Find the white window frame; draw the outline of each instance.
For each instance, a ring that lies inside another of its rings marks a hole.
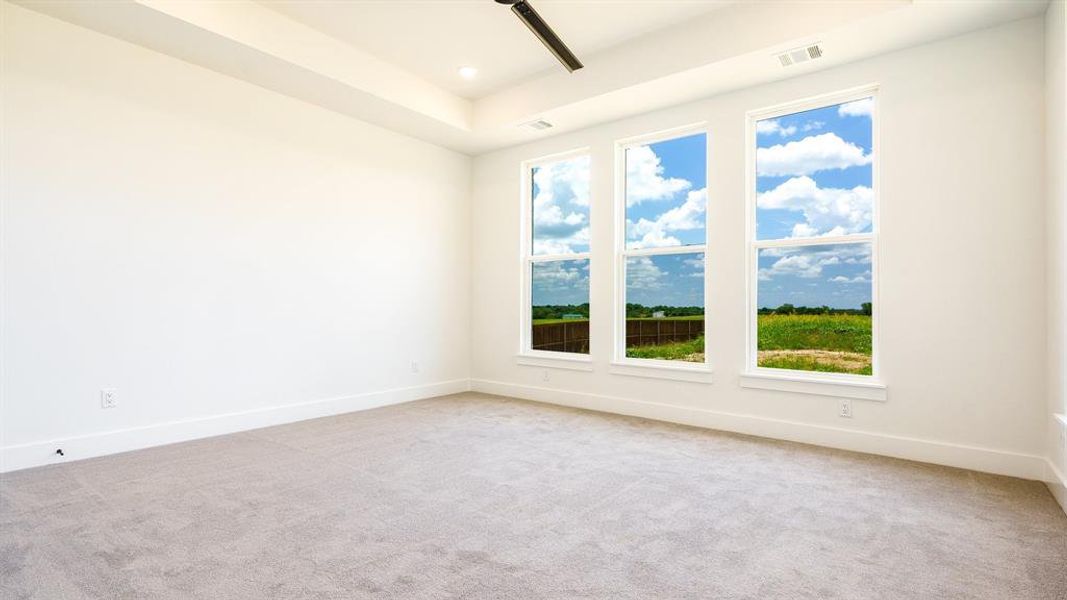
[[[746,280],[748,321],[747,325],[745,370],[741,377],[741,386],[746,387],[874,400],[886,400],[886,385],[880,380],[879,357],[879,271],[880,263],[879,240],[881,191],[879,183],[880,169],[879,124],[879,87],[875,83],[860,87],[804,99],[748,112],[746,116]],[[758,240],[756,234],[756,149],[758,145],[756,123],[764,119],[775,118],[861,99],[874,97],[874,108],[871,116],[872,130],[872,189],[874,195],[871,232],[867,234],[796,239]],[[872,341],[872,376],[759,367],[757,363],[758,341],[758,252],[764,248],[837,245],[869,243],[871,247]]]
[[[593,157],[589,147],[582,147],[521,162],[520,170],[521,193],[520,202],[519,268],[521,273],[520,294],[520,324],[519,347],[516,359],[518,364],[529,366],[557,368],[586,371],[592,371],[592,294],[594,277],[592,266],[592,227],[593,215],[592,188],[589,207],[590,238],[589,249],[582,253],[543,255],[533,255],[533,223],[532,172],[535,167],[588,155],[590,162],[590,177],[593,170]],[[589,301],[590,305],[590,354],[584,354],[532,349],[532,268],[535,263],[564,260],[588,260],[590,265]]]
[[[709,343],[711,339],[707,309],[710,296],[709,259],[708,253],[710,230],[708,219],[710,204],[710,183],[707,178],[711,171],[711,134],[706,123],[702,122],[618,140],[615,144],[615,270],[613,355],[610,372],[622,375],[711,383],[713,370],[710,361]],[[695,245],[627,250],[626,244],[626,152],[629,148],[671,140],[703,133],[706,142],[705,185],[709,190],[705,202],[705,239],[703,244]],[[626,262],[628,258],[638,256],[656,256],[703,253],[704,257],[704,292],[705,314],[704,322],[705,362],[701,364],[657,359],[642,359],[626,357]]]

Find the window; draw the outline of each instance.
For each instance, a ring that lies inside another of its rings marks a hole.
[[[617,236],[617,260],[619,276],[616,362],[639,364],[645,361],[675,361],[679,364],[696,363],[706,369],[705,272],[707,195],[706,190],[707,156],[707,135],[689,128],[687,132],[619,144],[621,184],[619,195],[620,232]]]
[[[753,215],[750,239],[750,287],[749,367],[755,371],[829,374],[830,379],[875,375],[875,316],[876,234],[875,140],[873,123],[875,104],[874,90],[868,90],[750,116],[755,151],[750,164],[754,170],[750,209]]]
[[[525,183],[524,206],[524,315],[521,353],[529,355],[558,356],[589,355],[590,327],[589,281],[590,277],[590,211],[589,202],[590,158],[588,154],[571,154],[524,164]]]

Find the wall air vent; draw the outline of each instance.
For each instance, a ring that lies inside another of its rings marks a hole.
[[[796,64],[810,61],[822,57],[823,51],[819,42],[808,46],[795,48],[776,55],[782,67],[788,67]]]
[[[544,130],[552,127],[553,125],[549,122],[542,119],[538,119],[533,121],[532,121],[521,124],[520,127],[521,127],[533,130]]]

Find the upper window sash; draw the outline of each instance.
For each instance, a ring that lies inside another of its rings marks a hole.
[[[691,127],[620,144],[621,166],[619,210],[621,214],[620,247],[625,252],[653,248],[699,246],[706,246],[707,170],[707,132],[702,128]]]
[[[529,237],[525,253],[530,256],[584,254],[590,253],[590,207],[589,196],[591,156],[586,152],[580,152],[529,163],[526,170],[528,202],[526,218],[529,222]]]

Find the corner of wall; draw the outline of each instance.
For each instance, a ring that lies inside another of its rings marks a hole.
[[[1065,349],[1067,345],[1067,264],[1064,244],[1067,233],[1067,187],[1063,165],[1067,159],[1067,43],[1065,37],[1067,14],[1063,0],[1052,0],[1045,13],[1045,124],[1046,146],[1045,185],[1047,217],[1046,241],[1047,355],[1047,440],[1048,466],[1047,485],[1067,513],[1067,482],[1064,478],[1064,471],[1067,467],[1067,412]]]

